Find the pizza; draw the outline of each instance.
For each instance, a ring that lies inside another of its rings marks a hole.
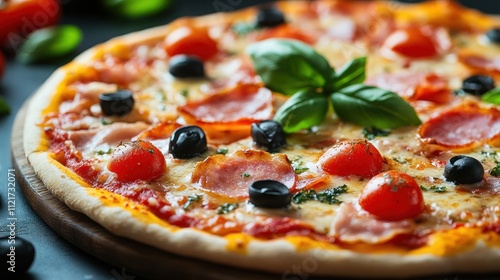
[[[112,233],[176,254],[232,266],[280,274],[285,278],[297,274],[355,277],[403,277],[463,272],[478,273],[500,271],[500,90],[495,85],[500,79],[500,21],[496,17],[463,7],[453,1],[431,1],[415,4],[386,1],[316,1],[279,2],[231,12],[179,19],[167,25],[125,35],[93,47],[53,73],[29,101],[24,132],[24,148],[30,165],[52,194],[74,210],[83,213]]]

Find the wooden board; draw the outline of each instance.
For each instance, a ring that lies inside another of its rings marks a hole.
[[[35,174],[33,169],[25,158],[23,146],[23,130],[27,101],[17,115],[13,127],[11,143],[12,162],[17,174],[20,186],[28,202],[34,210],[49,226],[66,240],[95,257],[119,268],[125,268],[132,274],[142,277],[152,279],[214,279],[223,280],[228,279],[251,280],[260,279],[264,280],[271,279],[327,279],[322,277],[313,278],[308,275],[297,275],[299,276],[273,274],[230,267],[168,253],[152,247],[121,237],[114,235],[83,214],[73,211],[49,192],[41,181]],[[470,279],[500,279],[500,274],[493,275],[455,275],[415,278],[415,280],[420,279],[442,280],[447,279],[461,280]]]

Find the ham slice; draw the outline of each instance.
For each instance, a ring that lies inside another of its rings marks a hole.
[[[451,150],[460,151],[469,150],[487,143],[494,146],[498,145],[500,140],[500,111],[494,108],[480,108],[476,103],[463,105],[442,113],[421,125],[418,132],[422,144],[434,150]]]
[[[270,119],[273,113],[273,97],[271,91],[263,87],[255,85],[241,84],[229,90],[211,95],[201,100],[189,102],[183,106],[179,107],[178,110],[188,124],[198,125],[202,127],[207,136],[208,142],[212,144],[227,144],[249,136],[251,132],[251,124],[260,121]]]
[[[267,179],[279,181],[290,189],[294,188],[297,180],[297,177],[286,155],[277,153],[271,154],[261,150],[240,150],[230,155],[223,155],[219,154],[208,157],[204,161],[197,164],[190,180],[198,187],[224,196],[245,198],[248,197],[248,188],[254,181]]]
[[[343,202],[338,209],[335,217],[332,222],[329,234],[343,242],[350,243],[364,242],[373,244],[382,243],[390,240],[400,234],[413,232],[415,225],[414,221],[410,219],[399,221],[381,221],[360,208],[356,200],[349,202]]]
[[[68,132],[68,139],[72,141],[77,149],[83,151],[92,151],[101,145],[106,144],[113,147],[122,141],[130,141],[133,137],[137,135],[148,127],[148,123],[140,122],[135,123],[114,123],[106,126],[101,129],[82,130],[72,131]]]

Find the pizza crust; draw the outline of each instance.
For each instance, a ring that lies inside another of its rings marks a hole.
[[[395,278],[457,272],[485,273],[498,270],[498,262],[500,258],[500,248],[485,244],[481,239],[472,245],[470,249],[454,255],[423,254],[365,253],[346,250],[331,244],[325,245],[313,240],[307,250],[301,249],[288,238],[266,241],[243,235],[223,237],[209,234],[198,230],[171,226],[162,221],[151,223],[149,217],[137,215],[141,211],[130,210],[124,211],[124,206],[109,206],[97,195],[95,191],[53,159],[48,149],[43,131],[38,125],[41,116],[57,93],[57,88],[67,74],[67,65],[57,70],[37,91],[31,99],[28,107],[24,131],[24,149],[29,162],[45,185],[56,197],[75,211],[81,212],[114,234],[147,244],[172,253],[238,267],[261,270],[279,274],[285,279],[295,273],[302,273],[308,275],[330,275],[352,277],[374,277]],[[121,36],[90,49],[78,56],[72,63],[83,63],[120,44],[125,45],[153,42],[165,36],[170,30],[185,23],[204,25],[217,21],[228,22],[251,16],[254,8],[226,15],[218,14],[195,18],[184,18],[167,25]],[[115,197],[115,194],[100,190],[105,197]],[[126,202],[136,209],[143,207],[130,201]],[[242,244],[243,248],[233,249],[234,242]],[[299,241],[306,242],[305,238]]]

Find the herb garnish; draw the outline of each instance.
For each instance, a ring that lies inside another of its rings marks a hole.
[[[228,149],[226,148],[218,148],[216,151],[217,154],[222,154],[224,155],[228,153]]]
[[[296,158],[292,160],[291,164],[296,174],[300,174],[310,169],[308,168],[303,166],[302,158],[301,156],[297,156]]]
[[[6,115],[10,113],[10,107],[7,102],[4,98],[0,96],[0,115]]]
[[[420,186],[420,189],[424,191],[430,191],[438,193],[442,193],[447,191],[447,188],[444,186],[438,186],[434,185],[429,188],[423,187],[425,186]]]
[[[187,202],[183,205],[183,209],[186,210],[188,210],[191,205],[200,201],[201,201],[202,196],[197,194],[186,197],[188,198],[187,199]]]
[[[390,131],[389,130],[374,128],[376,127],[371,127],[369,128],[364,128],[363,130],[363,134],[365,138],[369,140],[373,140],[376,137],[382,136],[386,136],[390,135]]]
[[[495,167],[493,167],[490,171],[490,175],[494,176],[495,177],[499,177],[500,175],[500,163],[498,162],[497,162]]]
[[[225,214],[229,213],[233,211],[239,207],[239,204],[237,203],[225,203],[221,205],[215,210],[217,210],[217,214]]]
[[[312,200],[328,204],[337,204],[342,202],[337,197],[342,194],[348,191],[347,185],[344,185],[317,192],[313,189],[306,190],[302,190],[296,194],[292,198],[292,202],[296,204],[301,204],[308,201]]]
[[[320,124],[324,119],[331,103],[334,111],[341,120],[368,127],[374,127],[378,129],[389,129],[409,125],[417,125],[421,123],[414,109],[400,97],[396,93],[371,86],[361,84],[365,78],[366,57],[360,57],[348,63],[337,72],[330,66],[327,60],[308,45],[295,40],[273,39],[268,39],[249,46],[248,51],[252,59],[256,71],[269,89],[291,96],[276,112],[274,119],[281,124],[285,133],[291,133]]]
[[[500,87],[496,87],[496,88],[490,90],[482,95],[482,101],[493,104],[498,105],[500,105]]]

